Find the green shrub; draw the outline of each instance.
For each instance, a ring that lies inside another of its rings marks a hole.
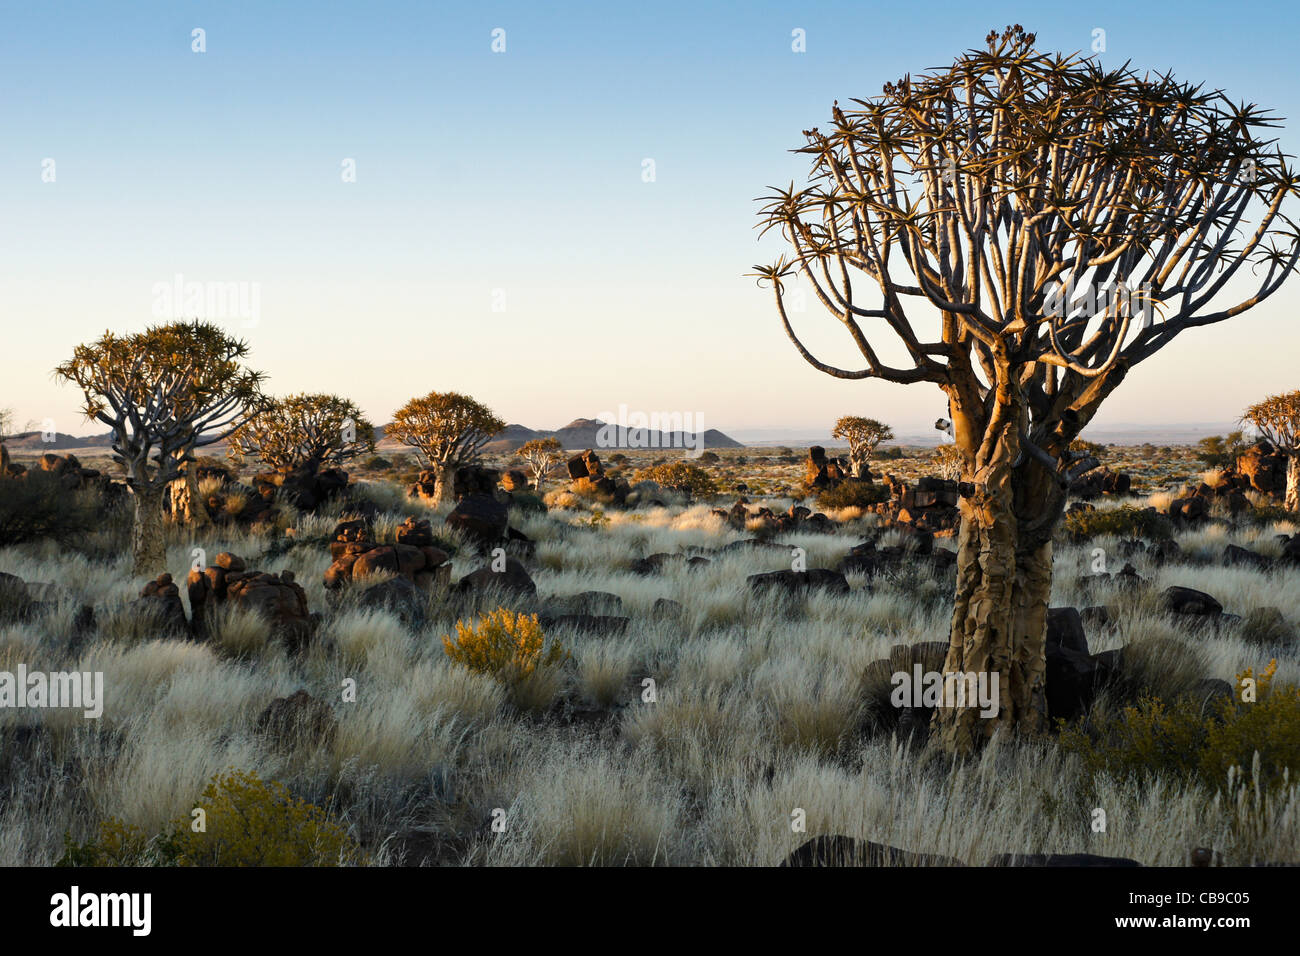
[[[821,510],[832,510],[853,507],[867,508],[889,499],[889,491],[886,485],[853,480],[846,480],[833,487],[822,489],[816,492],[816,503]]]
[[[1109,509],[1081,510],[1067,513],[1064,524],[1067,533],[1076,540],[1084,540],[1095,537],[1109,535],[1124,538],[1169,539],[1172,534],[1172,528],[1168,517],[1147,509],[1128,505]]]
[[[55,866],[336,866],[363,863],[360,850],[352,838],[319,807],[291,794],[282,783],[260,779],[257,775],[235,770],[212,778],[194,806],[204,811],[204,830],[194,832],[194,816],[179,818],[163,832],[149,840],[143,830],[112,817],[100,824],[98,837],[79,844],[64,836],[64,853]]]
[[[1253,505],[1245,512],[1245,517],[1251,522],[1258,525],[1270,525],[1277,522],[1285,521],[1292,522],[1297,519],[1297,512],[1288,511],[1283,505],[1269,504]]]
[[[274,866],[278,867],[333,866],[362,862],[359,847],[341,826],[329,819],[325,810],[291,794],[281,783],[264,781],[249,772],[234,771],[214,776],[194,806],[204,811],[204,831],[194,832],[192,815],[173,822],[166,831],[149,840],[141,829],[114,818],[100,824],[98,837],[78,845],[65,836],[65,851],[56,866],[127,866],[150,865],[198,866]]]
[[[695,497],[706,497],[717,493],[717,488],[713,478],[702,468],[683,461],[676,461],[656,465],[636,472],[635,477],[636,481],[648,480],[653,481],[666,488],[682,488]]]
[[[547,507],[542,497],[530,492],[513,492],[511,498],[510,505],[525,513],[546,513]]]
[[[121,867],[146,865],[154,861],[150,859],[150,840],[143,830],[115,818],[100,823],[97,837],[82,844],[75,843],[67,833],[64,837],[64,853],[54,865],[60,867]]]
[[[0,478],[0,547],[46,537],[63,542],[90,534],[97,526],[101,501],[92,490],[71,490],[53,473],[32,469],[22,476]]]
[[[1195,456],[1208,468],[1223,468],[1235,466],[1237,458],[1250,447],[1241,431],[1235,431],[1226,436],[1209,436],[1198,441]]]
[[[1145,695],[1137,704],[1103,717],[1088,733],[1082,725],[1062,726],[1060,742],[1065,752],[1079,755],[1089,774],[1105,773],[1117,778],[1145,782],[1167,775],[1186,781],[1197,779],[1214,789],[1226,788],[1232,767],[1265,791],[1277,787],[1300,772],[1300,688],[1290,685],[1272,687],[1275,660],[1256,679],[1250,669],[1239,675],[1235,697],[1217,697],[1208,702],[1198,695],[1182,695],[1171,702]],[[1243,703],[1241,689],[1245,679],[1257,680],[1256,701]]]

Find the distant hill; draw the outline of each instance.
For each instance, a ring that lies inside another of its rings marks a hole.
[[[615,430],[612,436],[618,444],[603,445],[599,439],[601,429],[607,424],[598,419],[577,419],[556,430],[539,430],[515,423],[509,424],[483,448],[489,454],[507,454],[516,450],[529,440],[552,437],[557,438],[565,450],[612,448],[670,448],[699,447],[695,441],[696,433],[649,431],[633,434],[637,444],[629,444],[628,433],[620,434]],[[707,429],[702,433],[703,448],[709,449],[746,447],[742,443],[715,429]],[[391,449],[404,447],[394,440],[381,439],[384,429],[376,427],[377,443]]]
[[[95,448],[109,449],[111,442],[110,432],[101,435],[77,437],[59,432],[55,432],[53,441],[43,441],[43,432],[37,431],[19,433],[5,440],[4,444],[13,452],[40,453],[70,449]]]

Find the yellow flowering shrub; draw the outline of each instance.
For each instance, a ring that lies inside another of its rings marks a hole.
[[[570,655],[559,642],[547,643],[537,615],[515,614],[499,606],[495,611],[480,615],[477,623],[456,622],[456,639],[443,635],[444,650],[450,659],[474,671],[491,675],[507,683],[516,683],[531,677],[539,670],[559,664]]]

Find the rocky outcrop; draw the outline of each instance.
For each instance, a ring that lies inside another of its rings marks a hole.
[[[130,606],[132,611],[144,615],[153,615],[164,632],[173,634],[187,632],[189,627],[179,590],[170,573],[164,573],[146,584],[140,593],[139,598],[132,602]]]
[[[339,469],[328,469],[316,470],[306,467],[280,472],[263,473],[252,477],[253,489],[269,509],[279,495],[299,510],[312,513],[321,505],[345,492],[349,481],[348,473]]]
[[[450,572],[449,555],[443,550],[433,545],[432,528],[427,520],[409,518],[395,530],[396,544],[382,544],[371,540],[371,529],[366,521],[357,519],[341,522],[334,530],[329,547],[334,561],[325,573],[324,584],[327,589],[336,590],[351,582],[376,577],[399,576],[424,589],[448,584]]]
[[[266,621],[275,635],[281,638],[291,650],[300,650],[308,645],[317,627],[318,618],[309,611],[306,592],[296,581],[292,571],[286,570],[276,573],[248,570],[243,559],[229,552],[221,552],[210,567],[191,570],[187,578],[187,589],[192,612],[193,628],[196,634],[205,635],[208,631],[211,610],[226,603],[257,615]]]
[[[1132,476],[1124,472],[1114,472],[1106,468],[1092,470],[1070,483],[1068,490],[1070,494],[1080,498],[1089,499],[1104,495],[1120,496],[1129,494],[1132,486]]]
[[[849,594],[851,589],[843,574],[829,569],[810,569],[806,571],[782,570],[748,575],[747,584],[751,592],[757,594],[778,593],[788,596],[803,596],[814,590],[822,590],[834,594]]]

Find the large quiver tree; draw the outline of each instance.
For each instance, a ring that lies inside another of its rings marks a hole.
[[[1034,732],[1045,726],[1045,621],[1051,586],[1052,544],[1070,479],[1096,463],[1077,459],[1069,446],[1128,373],[1186,329],[1228,320],[1270,297],[1296,267],[1300,243],[1282,204],[1297,192],[1297,177],[1265,134],[1272,121],[1259,110],[1164,75],[1141,75],[1126,66],[1107,71],[1093,58],[1036,53],[1033,36],[1017,26],[988,36],[988,49],[967,51],[950,67],[885,85],[882,96],[834,107],[832,128],[804,131],[813,166],[808,188],[775,191],[762,212],[764,230],[778,228],[794,252],[755,272],[773,291],[784,329],[801,355],[817,369],[840,378],[934,383],[946,393],[965,483],[954,614],[945,671],[997,673],[1001,703],[996,718],[980,719],[977,707],[942,708],[935,714],[943,745],[963,753],[1004,727]],[[808,350],[793,329],[783,301],[795,275],[842,324],[867,365],[850,370],[823,362]],[[933,317],[928,328],[917,323],[922,310]]]
[[[135,503],[132,550],[133,574],[154,576],[166,570],[162,502],[167,485],[182,475],[182,465],[192,465],[196,449],[220,442],[231,434],[261,402],[260,384],[264,376],[242,366],[249,347],[209,322],[174,322],[122,337],[107,331],[98,341],[77,346],[71,359],[56,368],[55,376],[76,384],[84,393],[84,415],[109,427],[115,462],[120,466]]]
[[[314,477],[324,466],[338,467],[375,449],[374,428],[352,401],[332,394],[298,394],[267,401],[260,411],[237,430],[230,438],[230,456],[236,460],[255,458],[280,473],[303,472]]]
[[[496,434],[505,428],[506,423],[485,406],[468,396],[453,392],[432,392],[425,396],[412,399],[396,412],[386,434],[416,449],[418,454],[435,473],[434,505],[439,505],[450,498],[456,468],[476,462],[484,445]]]
[[[867,478],[869,474],[869,461],[876,447],[883,441],[891,440],[894,435],[891,427],[874,419],[852,416],[843,416],[836,423],[832,432],[833,437],[845,440],[849,443],[851,473],[854,478]]]

